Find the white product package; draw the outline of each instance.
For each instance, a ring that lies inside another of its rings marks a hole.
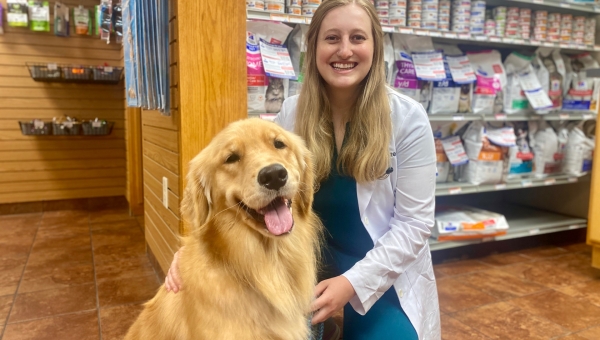
[[[463,240],[505,235],[509,227],[505,217],[501,214],[472,207],[462,206],[442,206],[436,209],[435,216],[435,226],[433,229],[433,237],[440,241]]]
[[[594,138],[588,138],[582,129],[583,127],[583,122],[579,122],[581,123],[571,129],[568,136],[568,140],[565,147],[563,165],[562,170],[566,175],[581,176],[591,171],[593,152],[595,144]]]
[[[433,44],[430,38],[426,38],[414,36],[410,36],[399,34],[393,34],[393,42],[395,65],[394,80],[393,87],[399,92],[412,98],[421,103],[425,110],[427,110],[431,99],[431,82],[418,80],[411,54],[411,52],[417,52],[433,50]]]
[[[504,63],[506,74],[507,83],[504,92],[504,113],[509,114],[526,113],[530,111],[529,106],[529,102],[521,86],[519,79],[519,72],[531,64],[533,57],[523,55],[519,53],[513,52],[506,59]]]
[[[588,78],[586,75],[586,69],[598,68],[599,66],[595,59],[588,53],[584,53],[576,56],[565,56],[566,76],[566,83],[563,101],[563,110],[589,110],[591,106],[595,108],[595,104],[592,105],[594,89],[594,86],[597,82],[592,78]]]
[[[247,21],[246,53],[248,86],[248,113],[278,113],[284,100],[288,96],[289,80],[281,78],[268,77],[265,72],[262,61],[259,43],[261,39],[271,44],[282,45],[293,28],[281,23],[257,21]]]
[[[480,114],[490,114],[503,112],[503,90],[506,85],[506,74],[502,62],[500,52],[492,50],[477,52],[468,52],[467,55],[476,74],[477,80],[474,91],[472,107],[473,113]]]
[[[510,179],[511,178],[527,177],[533,173],[534,159],[534,155],[528,141],[529,128],[527,122],[512,122],[512,129],[511,133],[514,135],[515,141],[514,145],[508,146],[507,164],[506,177]]]
[[[502,148],[491,143],[488,137],[488,132],[481,121],[474,121],[467,128],[462,137],[466,153],[470,162],[462,167],[461,167],[460,179],[476,185],[485,184],[496,184],[502,181],[504,169],[503,156],[503,152]]]
[[[463,121],[461,122],[431,122],[435,142],[437,163],[436,162],[437,172],[436,182],[440,183],[449,181],[449,177],[453,172],[453,165],[458,166],[468,162],[468,158],[464,149],[462,142],[458,136],[454,136],[454,133],[467,123]],[[448,144],[452,144],[450,146],[451,150],[449,150]],[[449,151],[451,154],[447,155]]]
[[[384,61],[385,67],[386,83],[391,86],[395,85],[394,84],[394,73],[395,67],[394,52],[394,48],[392,42],[391,35],[387,33],[384,36]],[[304,26],[308,27],[309,26],[303,25],[298,26]]]
[[[306,52],[306,34],[308,30],[308,25],[296,25],[296,26],[291,33],[288,42],[288,48],[294,71],[297,76],[297,80],[289,80],[289,97],[300,93],[301,86],[303,79],[303,66],[304,56]]]
[[[539,66],[536,71],[538,78],[544,89],[552,102],[552,106],[551,110],[559,110],[562,108],[563,96],[565,81],[566,68],[563,59],[560,54],[559,50],[557,50],[542,47],[536,50],[537,59],[533,62]]]
[[[568,130],[563,127],[559,127],[559,133],[556,133],[553,127],[548,124],[544,119],[539,121],[532,121],[529,123],[531,136],[530,143],[534,153],[534,173],[536,177],[544,177],[550,175],[560,173],[564,150],[568,137]]]

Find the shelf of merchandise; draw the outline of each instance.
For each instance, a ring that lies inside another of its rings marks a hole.
[[[473,36],[469,34],[414,28],[394,26],[382,26],[384,32],[410,34],[420,36],[428,36],[454,42],[464,42],[496,46],[503,45],[507,47],[516,46],[543,46],[547,47],[560,48],[566,51],[600,51],[600,46],[583,45],[579,45],[567,43],[549,42],[542,42],[526,39],[520,39],[501,37]],[[247,9],[247,19],[254,20],[263,20],[302,24],[310,24],[312,18],[299,15],[286,14],[267,11],[260,11]]]
[[[557,120],[561,121],[570,120],[583,120],[596,119],[596,115],[594,111],[562,111],[545,114],[496,114],[492,115],[470,114],[432,114],[428,115],[430,121],[472,121],[476,120],[491,121],[516,121],[539,120],[555,121]]]
[[[493,207],[493,211],[503,214],[506,218],[509,225],[509,229],[505,235],[474,240],[460,241],[448,241],[440,242],[432,238],[429,241],[431,251],[441,250],[493,241],[499,241],[557,232],[583,228],[587,228],[587,220],[585,219],[563,215],[526,207],[510,205],[502,207]]]
[[[576,3],[564,1],[542,0],[504,0],[500,1],[489,1],[491,6],[495,6],[502,2],[502,5],[506,6],[513,5],[511,4],[507,5],[506,2],[512,3],[516,6],[523,4],[528,6],[521,6],[530,8],[532,7],[539,8],[543,8],[549,11],[554,10],[563,11],[567,11],[571,13],[578,13],[582,14],[587,13],[600,13],[600,8],[592,4],[588,4]]]
[[[435,195],[438,196],[444,196],[475,193],[496,191],[517,189],[565,184],[575,183],[579,181],[589,180],[589,176],[585,175],[580,177],[569,175],[557,175],[541,178],[532,178],[508,180],[505,182],[497,184],[487,184],[477,185],[469,183],[455,182],[437,183]]]

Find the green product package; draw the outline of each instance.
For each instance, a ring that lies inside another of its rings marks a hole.
[[[29,13],[30,29],[33,31],[43,31],[50,32],[50,18],[49,1],[29,0],[28,5],[29,9]]]
[[[9,26],[14,27],[27,27],[28,23],[27,0],[7,0],[7,22]]]
[[[78,35],[91,35],[92,31],[91,24],[92,26],[92,21],[90,17],[90,11],[82,6],[80,6],[73,9],[74,18],[75,24],[75,33]]]

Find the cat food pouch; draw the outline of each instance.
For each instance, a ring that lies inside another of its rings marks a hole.
[[[589,110],[591,106],[595,82],[593,78],[588,78],[586,75],[586,70],[599,67],[598,63],[592,57],[589,52],[577,55],[566,57],[567,61],[566,65],[567,77],[567,85],[564,91],[563,106],[563,110]]]
[[[260,49],[260,38],[268,43],[278,45],[283,45],[292,29],[293,28],[281,23],[269,22],[247,21],[246,49],[247,72],[248,86],[248,113],[275,113],[279,112],[284,99],[288,96],[289,80],[280,78],[268,77],[264,70]]]
[[[478,52],[468,52],[467,55],[475,72],[477,79],[473,93],[473,100],[472,107],[473,113],[480,114],[490,114],[503,112],[503,90],[506,85],[506,73],[502,64],[500,52],[492,50]]]

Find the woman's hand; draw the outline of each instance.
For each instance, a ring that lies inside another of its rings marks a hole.
[[[184,247],[182,247],[174,254],[174,258],[169,269],[167,274],[165,278],[165,287],[168,292],[172,292],[176,293],[183,289],[183,285],[179,271],[178,263],[180,254]]]
[[[313,325],[324,321],[340,309],[344,307],[355,294],[355,290],[349,280],[341,275],[330,279],[322,281],[315,287],[315,295],[317,298],[313,302],[311,308],[314,313],[312,320]]]

